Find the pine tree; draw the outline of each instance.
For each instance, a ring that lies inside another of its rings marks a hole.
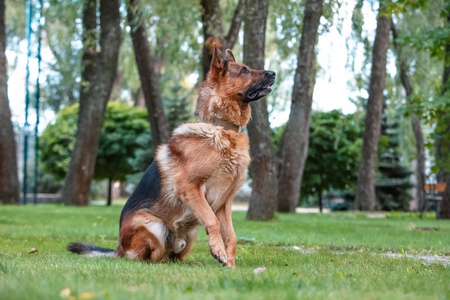
[[[404,166],[400,161],[399,144],[399,122],[396,120],[388,121],[386,114],[384,111],[382,122],[382,135],[388,142],[386,148],[381,152],[378,167],[380,177],[376,181],[376,210],[401,210],[405,211],[408,210],[411,197],[409,190],[412,186],[410,179],[411,172],[408,167]]]

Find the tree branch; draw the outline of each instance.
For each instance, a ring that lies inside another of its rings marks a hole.
[[[246,0],[239,0],[235,10],[227,36],[225,38],[224,44],[225,48],[227,48],[232,49],[235,43],[240,30],[243,19],[244,13],[245,4]]]
[[[394,47],[396,50],[400,64],[400,75],[401,81],[405,89],[406,93],[408,97],[412,95],[413,94],[413,90],[411,86],[407,72],[407,66],[401,54],[401,48],[399,44],[398,43],[398,32],[394,23],[392,19],[391,20],[391,31],[393,35],[393,39]]]

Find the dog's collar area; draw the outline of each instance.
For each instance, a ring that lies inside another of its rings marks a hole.
[[[209,123],[215,126],[220,126],[224,128],[226,130],[231,130],[239,133],[241,128],[237,125],[231,122],[221,119],[214,117],[207,123]]]

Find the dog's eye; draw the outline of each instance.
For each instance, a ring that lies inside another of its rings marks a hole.
[[[241,73],[245,74],[249,74],[251,72],[245,67],[244,66],[241,70]]]

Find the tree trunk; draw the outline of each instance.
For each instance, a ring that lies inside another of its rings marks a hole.
[[[222,21],[222,13],[219,0],[201,0],[202,12],[202,18],[203,28],[204,44],[202,52],[202,60],[201,60],[203,75],[203,80],[206,78],[211,62],[214,43],[224,52],[227,48],[232,49],[236,40],[240,29],[244,14],[245,0],[239,0],[235,10],[227,36],[225,36]]]
[[[276,177],[276,167],[274,162],[270,127],[269,124],[266,97],[257,101],[251,103],[252,114],[252,118],[248,125],[248,130],[250,142],[250,153],[252,160],[250,166],[253,180],[251,197],[247,214],[247,219],[252,220],[272,220],[275,207],[277,182]],[[245,19],[244,36],[244,63],[255,69],[264,69],[266,23],[268,10],[268,0],[250,0],[247,7]]]
[[[65,184],[63,188],[62,195],[66,205],[73,205],[84,206],[88,205],[88,201],[91,182],[93,177],[96,158],[105,112],[107,102],[110,96],[113,83],[116,77],[118,56],[121,39],[120,19],[119,4],[119,0],[101,0],[100,3],[100,52],[94,55],[94,60],[87,64],[84,69],[83,75],[86,75],[87,70],[93,70],[86,78],[91,79],[82,83],[82,91],[80,94],[80,103],[77,136],[68,173],[65,180]],[[85,5],[84,13],[84,17],[88,17],[93,12],[87,7],[95,7],[95,0],[88,0]],[[90,47],[86,45],[85,51],[89,51]]]
[[[318,189],[318,194],[319,212],[322,213],[323,211],[323,205],[322,198],[323,194],[322,190],[322,186],[319,186]]]
[[[111,206],[112,200],[112,178],[108,178],[108,183],[107,200],[107,206]]]
[[[151,126],[152,142],[153,149],[156,151],[157,146],[169,140],[170,134],[166,118],[164,113],[164,109],[159,88],[158,75],[155,70],[155,59],[151,53],[145,26],[142,20],[142,12],[139,0],[126,0],[127,12],[127,16],[128,22],[131,28],[130,32],[133,44],[136,62],[141,80],[141,86],[144,96],[147,108],[149,120]]]
[[[424,207],[425,201],[425,184],[426,180],[425,167],[425,150],[423,133],[420,119],[418,115],[414,114],[411,117],[412,126],[415,138],[416,143],[417,159],[417,166],[415,174],[417,183],[416,186],[417,193],[416,194],[419,209]]]
[[[20,204],[19,187],[16,146],[16,142],[15,140],[7,92],[7,75],[5,49],[6,51],[5,12],[5,0],[0,0],[0,204]]]
[[[83,9],[83,35],[82,39],[83,47],[83,52],[81,64],[82,64],[82,68],[80,92],[80,104],[83,103],[89,102],[89,91],[94,79],[95,71],[95,61],[97,56],[97,52],[96,48],[98,43],[97,32],[96,0],[86,0]],[[78,125],[80,124],[80,120],[78,120]]]
[[[137,107],[144,108],[145,106],[145,99],[142,87],[143,86],[139,87],[136,97],[134,106]]]
[[[449,151],[450,147],[450,116],[448,102],[446,107],[439,112],[438,118],[438,122],[436,130],[436,141],[435,145],[436,149],[436,160],[439,166],[438,182],[446,183],[446,187],[437,216],[440,219],[450,219],[450,155]],[[444,69],[442,81],[442,85],[441,96],[449,98],[448,96],[450,92],[450,42],[447,42],[445,50]],[[450,3],[447,8],[447,24],[450,25]]]
[[[375,207],[375,176],[376,160],[378,152],[378,144],[381,131],[381,117],[383,102],[383,92],[385,83],[387,51],[389,44],[389,33],[391,25],[391,20],[385,9],[384,1],[380,1],[380,5],[377,23],[376,34],[373,49],[372,72],[369,88],[369,96],[367,106],[361,159],[359,169],[357,191],[355,201],[355,210],[373,211]]]
[[[413,113],[411,117],[411,121],[413,130],[415,136],[417,155],[417,168],[415,174],[417,183],[416,188],[417,192],[416,195],[418,202],[418,206],[419,210],[425,207],[425,183],[426,179],[425,172],[425,153],[424,140],[422,128],[420,118],[417,114]],[[413,94],[413,89],[410,83],[409,77],[407,71],[407,66],[405,61],[401,54],[402,50],[400,46],[397,41],[398,39],[398,33],[394,23],[391,20],[391,28],[400,68],[400,76],[402,84],[404,87],[408,101],[410,101]]]
[[[291,109],[289,119],[281,139],[278,157],[280,158],[278,185],[277,206],[278,211],[295,213],[295,209],[298,204],[300,193],[301,183],[303,172],[307,157],[312,97],[315,73],[313,67],[315,60],[315,52],[314,50],[317,39],[318,28],[323,9],[321,0],[308,0],[306,4],[296,72],[293,86]]]

